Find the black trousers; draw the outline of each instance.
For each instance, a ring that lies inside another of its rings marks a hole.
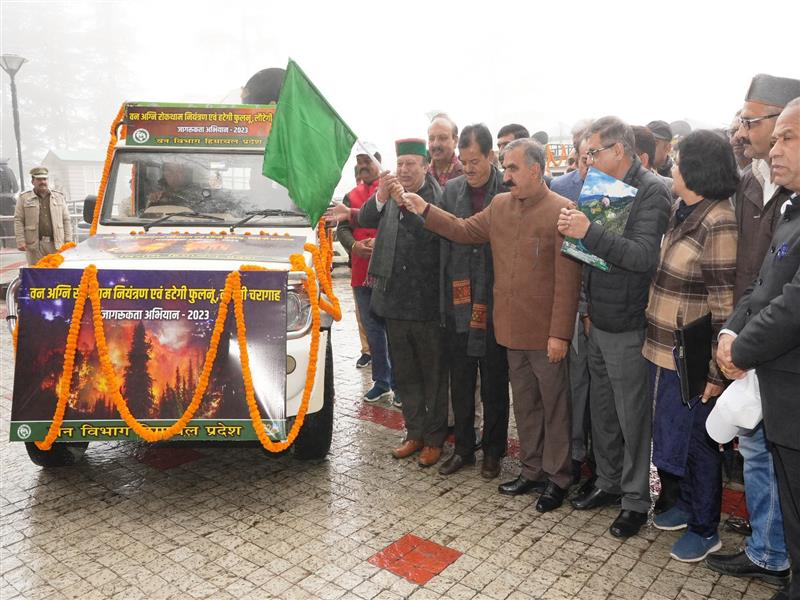
[[[791,561],[792,578],[790,586],[789,597],[793,600],[800,600],[800,450],[774,444],[770,444],[778,483],[783,519],[785,538],[788,551]]]
[[[465,457],[473,454],[475,442],[474,428],[475,412],[475,394],[478,372],[480,372],[480,391],[483,408],[483,422],[482,447],[485,456],[501,457],[506,452],[509,414],[509,385],[506,349],[496,343],[493,329],[489,326],[485,355],[481,357],[467,356],[468,333],[456,333],[455,328],[447,328],[446,334],[449,359],[450,393],[454,415],[455,453]]]
[[[408,440],[422,441],[426,446],[442,448],[447,432],[447,367],[444,344],[444,330],[437,321],[408,321],[385,318],[391,360],[396,386],[395,390],[400,396]]]

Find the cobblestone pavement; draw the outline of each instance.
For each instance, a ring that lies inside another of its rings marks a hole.
[[[369,369],[354,369],[359,349],[347,272],[337,268],[336,285],[346,317],[334,327],[337,402],[334,443],[327,461],[301,463],[289,454],[270,458],[258,447],[93,443],[79,466],[45,471],[30,463],[23,445],[7,443],[13,372],[11,338],[3,325],[0,415],[2,550],[2,599],[111,598],[319,598],[588,599],[623,598],[629,600],[770,598],[775,589],[760,583],[720,576],[701,565],[682,564],[669,558],[669,549],[677,534],[646,527],[641,534],[621,543],[607,532],[616,510],[577,512],[567,505],[542,516],[533,509],[534,496],[504,498],[495,491],[498,481],[484,482],[474,466],[445,479],[433,469],[421,470],[413,460],[393,461],[388,452],[402,435],[400,412],[387,405],[365,408],[359,398],[369,386]],[[724,551],[734,551],[742,538],[723,530]],[[501,479],[517,475],[514,456],[506,458]]]

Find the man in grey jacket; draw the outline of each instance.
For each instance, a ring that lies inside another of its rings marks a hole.
[[[647,366],[641,352],[645,337],[646,321],[645,311],[651,278],[658,263],[660,242],[668,223],[671,204],[669,192],[656,175],[643,168],[635,152],[634,134],[630,126],[615,117],[603,117],[590,126],[587,155],[590,165],[638,189],[622,236],[589,221],[584,213],[577,210],[563,210],[557,227],[565,235],[581,239],[588,249],[611,265],[609,272],[590,267],[584,268],[584,284],[591,323],[588,342],[589,367],[591,378],[590,404],[593,440],[597,462],[597,479],[594,488],[571,501],[576,509],[589,509],[615,503],[622,494],[622,510],[609,529],[615,537],[626,538],[636,534],[645,523],[650,506],[649,479],[652,405],[649,399]]]

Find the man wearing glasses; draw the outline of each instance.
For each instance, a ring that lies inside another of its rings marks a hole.
[[[616,117],[604,117],[594,122],[588,130],[588,164],[638,189],[622,235],[616,234],[596,223],[591,223],[582,211],[562,208],[557,227],[562,234],[582,240],[588,249],[611,264],[609,272],[590,267],[584,268],[584,284],[591,323],[588,334],[588,361],[590,376],[590,412],[597,478],[594,487],[573,499],[572,504],[578,511],[615,504],[621,498],[621,511],[610,527],[610,533],[619,539],[634,536],[646,522],[650,507],[649,476],[652,421],[652,406],[648,399],[648,368],[642,353],[647,323],[645,313],[650,283],[658,263],[661,238],[666,230],[671,206],[670,193],[658,176],[643,167],[635,151],[634,133],[631,127]]]
[[[738,227],[738,246],[734,302],[738,303],[749,286],[757,280],[762,262],[770,247],[774,230],[781,221],[781,209],[791,193],[773,182],[770,173],[769,154],[776,121],[784,107],[793,99],[800,96],[800,80],[758,74],[753,78],[739,117],[739,126],[736,136],[742,141],[745,156],[753,160],[744,174],[734,198]],[[739,436],[739,449],[744,461],[745,492],[752,533],[741,552],[731,555],[716,555],[705,560],[713,571],[733,576],[761,578],[774,584],[787,580],[789,564],[783,528],[783,518],[773,462],[766,443],[764,428],[760,425],[751,434]]]

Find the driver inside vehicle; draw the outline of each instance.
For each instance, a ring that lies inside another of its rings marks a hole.
[[[158,206],[171,205],[183,206],[194,208],[210,195],[210,189],[204,189],[193,181],[193,172],[191,166],[175,162],[164,162],[162,169],[162,177],[159,183],[161,188],[147,195],[147,208]]]

